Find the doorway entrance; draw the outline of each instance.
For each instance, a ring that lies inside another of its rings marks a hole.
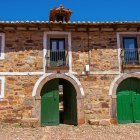
[[[140,122],[140,80],[136,78],[129,78],[125,79],[123,82],[122,81],[118,87],[117,92],[117,117],[118,123],[136,123]]]
[[[76,91],[73,85],[68,81],[64,79],[60,78],[56,78],[49,81],[44,85],[41,91],[41,123],[43,126],[46,125],[57,125],[61,123],[63,124],[76,125],[77,125],[77,102]]]

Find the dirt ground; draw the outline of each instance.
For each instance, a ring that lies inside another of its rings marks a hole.
[[[17,124],[9,124],[4,123],[0,124],[0,140],[140,140],[140,124],[119,125],[105,126],[93,126],[89,125],[75,126],[62,125],[56,126],[38,127],[36,128],[28,127],[23,127]]]

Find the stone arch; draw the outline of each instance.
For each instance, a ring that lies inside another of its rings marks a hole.
[[[120,83],[124,80],[128,78],[134,77],[135,78],[139,78],[140,80],[140,74],[138,73],[132,73],[128,74],[123,74],[116,77],[111,84],[109,92],[109,94],[112,98],[116,98],[116,91]]]
[[[77,118],[78,122],[76,123],[81,124],[85,123],[84,108],[84,91],[80,82],[74,75],[67,73],[68,74],[64,73],[66,74],[46,74],[41,77],[36,83],[33,90],[32,95],[34,98],[34,102],[35,106],[34,104],[33,116],[39,119],[40,121],[40,102],[41,98],[40,95],[42,87],[49,81],[53,79],[58,78],[64,79],[70,82],[74,87],[76,91],[77,95]]]
[[[113,81],[110,86],[109,93],[110,97],[111,95],[112,101],[112,105],[110,113],[111,111],[111,117],[116,118],[116,95],[117,89],[120,83],[124,80],[128,78],[139,78],[140,80],[140,73],[130,73],[128,74],[122,74],[116,77]]]

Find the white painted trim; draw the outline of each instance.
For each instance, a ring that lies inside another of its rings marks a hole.
[[[0,75],[13,75],[11,76],[18,75],[43,75],[46,73],[44,72],[0,72]],[[116,75],[120,74],[119,71],[100,71],[96,72],[90,72],[89,76],[90,75],[101,75],[105,74],[112,75]],[[82,74],[72,71],[70,72],[68,72],[74,75],[79,75],[77,74],[81,75],[85,75],[85,72],[82,73]],[[140,72],[135,72],[138,73]],[[49,74],[48,72],[47,74]]]
[[[46,32],[44,32],[43,41],[43,63],[44,73],[46,70],[46,61],[47,47],[47,41]]]
[[[46,70],[46,62],[47,48],[47,40],[48,42],[47,36],[50,35],[67,35],[68,37],[68,55],[69,59],[68,57],[69,65],[69,72],[72,72],[72,58],[71,43],[71,32],[67,32],[55,31],[47,31],[49,32],[44,32],[43,41],[43,63],[44,67],[43,65],[44,69],[44,73]]]
[[[3,60],[4,58],[4,54],[5,42],[5,34],[4,33],[0,33],[0,35],[2,38],[1,44],[2,43],[0,46],[1,46],[1,51],[0,60]]]
[[[121,73],[121,52],[120,39],[120,35],[121,34],[117,33],[117,43],[118,55],[118,61],[119,69],[119,73]]]
[[[129,35],[133,34],[132,35],[136,34],[140,34],[140,32],[117,32],[118,34],[122,34],[126,35],[129,34],[127,35],[131,34]]]
[[[46,33],[45,31],[46,35],[55,35],[53,34],[58,35],[67,35],[71,32],[58,31],[46,31]]]
[[[1,88],[0,99],[4,98],[4,93],[5,81],[5,77],[0,77],[1,82],[1,86],[0,84]]]
[[[19,75],[23,76],[21,75],[42,75],[46,73],[42,72],[0,72],[0,75],[9,75],[14,76]]]
[[[68,58],[69,64],[69,72],[72,72],[72,55],[71,42],[71,33],[68,33],[68,52],[69,60]]]
[[[117,75],[121,73],[118,71],[98,71],[96,72],[90,72],[89,76],[90,75],[101,75],[105,74],[108,75],[106,74],[111,75]]]

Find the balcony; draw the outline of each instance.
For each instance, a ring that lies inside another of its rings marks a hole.
[[[47,69],[50,70],[68,70],[68,58],[65,50],[58,50],[54,51],[50,50],[49,52],[48,50],[48,54],[47,57],[48,55],[47,60]]]
[[[122,57],[121,61],[122,59],[122,64],[124,68],[140,68],[140,58],[139,60],[140,56],[139,58],[140,53],[140,49],[136,48],[130,49],[131,48],[127,49],[123,49],[121,53],[121,59]]]

